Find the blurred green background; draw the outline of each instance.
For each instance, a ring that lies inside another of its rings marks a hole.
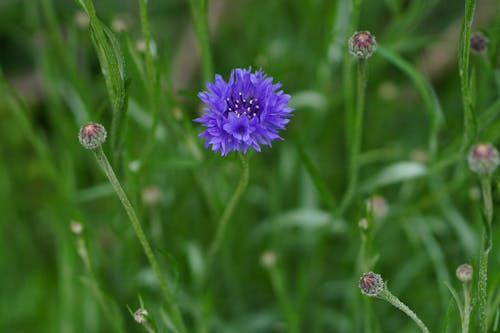
[[[232,67],[261,68],[291,94],[295,113],[281,141],[260,153],[250,152],[250,183],[230,223],[222,248],[208,282],[202,282],[203,261],[218,220],[241,174],[235,153],[223,158],[205,149],[197,135],[202,129],[191,121],[202,109],[196,94],[205,87],[188,0],[149,0],[148,7],[159,86],[157,103],[151,102],[151,82],[147,81],[138,0],[95,1],[97,15],[119,41],[129,82],[128,108],[122,158],[112,162],[170,279],[190,332],[288,332],[283,308],[299,321],[300,332],[417,332],[413,323],[386,303],[361,297],[358,287],[361,236],[357,222],[367,214],[365,202],[375,195],[384,198],[386,212],[373,218],[373,239],[368,255],[379,257],[373,270],[383,275],[393,293],[406,302],[433,331],[458,332],[459,315],[444,281],[460,289],[454,273],[459,263],[476,264],[481,226],[481,206],[477,177],[468,170],[462,146],[463,112],[457,61],[458,39],[464,4],[460,1],[408,0],[364,1],[355,29],[372,31],[382,50],[370,58],[362,148],[360,188],[351,207],[340,217],[336,212],[347,185],[346,106],[354,72],[346,47],[350,34],[351,0],[218,0],[208,1],[210,42],[214,70],[227,79]],[[76,0],[0,0],[0,332],[144,332],[128,312],[139,308],[141,299],[162,332],[168,332],[159,287],[122,208],[91,153],[78,145],[77,131],[85,121],[96,121],[111,128],[111,109],[104,80],[90,36],[88,22]],[[479,0],[473,27],[490,38],[486,55],[471,54],[474,102],[480,125],[479,140],[500,144],[499,70],[500,2]],[[499,307],[500,234],[494,231],[489,280],[493,307]],[[281,278],[286,306],[277,296],[278,287],[260,261],[261,255],[270,249],[278,256],[274,272]],[[434,152],[429,152],[435,110],[442,110]],[[152,105],[156,106],[160,121],[156,133],[151,133]],[[81,238],[71,233],[70,221],[79,221],[84,228]],[[84,241],[92,269],[88,270],[80,257]],[[148,154],[143,153],[150,137],[155,143]],[[499,199],[497,186],[493,194],[497,211]],[[324,187],[333,198],[321,194]],[[108,142],[103,148],[112,156]],[[320,183],[312,181],[315,170]]]

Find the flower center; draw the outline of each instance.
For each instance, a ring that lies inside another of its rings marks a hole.
[[[238,118],[244,116],[250,119],[259,115],[260,113],[260,107],[257,99],[250,97],[244,98],[242,92],[239,92],[237,96],[233,96],[226,98],[226,103],[227,107],[224,114],[227,118],[229,112],[233,112]]]

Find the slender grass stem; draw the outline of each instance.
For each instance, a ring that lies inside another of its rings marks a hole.
[[[269,272],[273,290],[276,295],[282,313],[286,322],[287,328],[287,332],[292,333],[300,333],[300,320],[297,314],[294,309],[294,303],[290,300],[286,290],[285,280],[284,282],[283,276],[277,267],[273,266],[269,268]]]
[[[148,133],[143,151],[143,162],[147,164],[147,160],[153,152],[155,144],[155,138],[159,124],[160,117],[159,106],[160,102],[159,99],[160,83],[155,56],[153,53],[153,40],[148,17],[147,0],[139,0],[142,37],[146,45],[146,48],[144,52],[145,62],[145,83],[148,96],[149,104],[151,111],[151,116],[152,120],[150,129]]]
[[[179,309],[173,299],[172,294],[161,271],[160,267],[137,216],[134,209],[127,196],[120,184],[101,146],[93,150],[93,151],[98,163],[105,173],[113,188],[121,202],[131,222],[135,232],[141,244],[149,262],[159,281],[161,288],[174,323],[179,331],[183,333],[187,332],[182,319]]]
[[[213,260],[223,241],[228,222],[231,218],[236,207],[240,199],[248,184],[249,178],[249,170],[248,155],[243,155],[241,152],[239,155],[241,162],[242,170],[239,182],[225,209],[217,227],[216,235],[209,249],[207,262],[210,267]]]
[[[318,170],[309,156],[306,152],[304,147],[301,141],[298,141],[296,146],[299,155],[306,169],[321,197],[325,205],[333,212],[336,208],[335,203],[335,199],[333,195],[329,190],[326,184],[322,179]]]
[[[388,302],[398,309],[405,313],[409,317],[415,322],[422,332],[427,333],[431,333],[426,326],[415,313],[388,290],[386,288],[380,292],[376,297],[377,297]]]
[[[354,197],[358,183],[359,171],[360,154],[362,138],[362,130],[365,96],[365,92],[367,80],[366,61],[365,59],[358,59],[357,86],[356,107],[351,124],[350,132],[352,133],[351,138],[349,141],[349,181],[347,190],[340,206],[340,215],[342,215],[349,205]]]
[[[459,55],[459,72],[463,105],[464,109],[464,134],[463,149],[470,146],[477,139],[477,117],[473,110],[472,91],[470,85],[470,72],[469,68],[470,46],[471,28],[476,5],[476,0],[465,0],[465,13],[461,28]]]
[[[204,82],[210,81],[213,77],[213,68],[211,52],[210,48],[210,44],[208,22],[208,11],[207,0],[191,0],[189,1],[192,13],[194,26],[198,42],[202,68],[203,77],[202,78]]]

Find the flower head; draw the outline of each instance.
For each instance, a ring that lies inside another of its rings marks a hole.
[[[205,138],[205,147],[211,146],[212,151],[219,151],[223,156],[234,150],[246,153],[249,147],[253,147],[257,151],[261,151],[260,144],[271,145],[271,141],[278,139],[283,140],[277,133],[285,128],[293,109],[288,106],[289,96],[282,91],[280,82],[273,84],[273,79],[265,75],[262,70],[251,72],[251,68],[247,69],[233,69],[227,82],[218,74],[215,78],[215,83],[207,83],[207,91],[200,92],[198,96],[206,105],[203,115],[194,120],[207,128],[199,136]]]
[[[92,122],[82,126],[79,132],[79,141],[82,146],[87,149],[95,149],[102,145],[105,142],[107,134],[105,128],[101,125],[97,123],[92,123]]]
[[[471,37],[470,40],[470,49],[475,53],[484,53],[486,50],[489,41],[487,37],[485,36],[480,32],[474,32]]]
[[[498,150],[490,143],[479,143],[471,148],[468,154],[468,161],[469,167],[472,171],[477,173],[481,175],[488,175],[493,173],[500,163],[500,156]]]
[[[349,51],[354,57],[362,59],[366,59],[370,57],[375,51],[377,45],[375,37],[370,32],[366,31],[361,31],[355,33],[349,40]]]
[[[373,272],[367,272],[362,275],[359,282],[359,286],[363,294],[370,296],[377,296],[384,288],[384,282],[381,275],[377,274]]]

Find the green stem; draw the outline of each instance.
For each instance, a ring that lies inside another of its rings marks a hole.
[[[383,291],[379,293],[376,297],[377,297],[388,302],[398,309],[405,313],[409,317],[416,323],[422,332],[427,333],[431,333],[426,326],[411,309],[402,302],[388,290],[384,289]]]
[[[471,94],[470,83],[469,59],[470,53],[470,46],[471,28],[476,4],[476,0],[465,0],[465,13],[461,28],[459,55],[459,72],[462,96],[462,100],[464,109],[464,140],[463,145],[464,149],[476,141],[477,133],[477,117],[473,109],[473,103]]]
[[[160,90],[158,72],[156,66],[156,62],[152,50],[152,45],[153,41],[148,18],[147,4],[147,0],[139,0],[141,26],[142,34],[146,47],[144,54],[145,56],[145,64],[146,70],[145,81],[146,89],[148,93],[149,105],[151,109],[151,114],[152,120],[151,127],[148,133],[143,151],[143,162],[145,163],[154,149],[155,139],[160,117],[159,112],[159,92]]]
[[[286,289],[285,283],[282,275],[280,271],[273,265],[269,270],[272,286],[275,294],[278,299],[279,305],[286,322],[287,328],[287,332],[292,333],[300,333],[300,327],[299,318],[294,310],[293,303],[289,298],[287,294]]]
[[[182,319],[179,309],[173,300],[171,292],[162,273],[159,265],[136,214],[129,200],[119,182],[104,152],[100,146],[93,151],[98,163],[105,173],[112,186],[120,200],[131,222],[135,232],[141,244],[149,262],[158,279],[168,307],[173,319],[174,323],[181,332],[185,333],[187,332]]]
[[[467,282],[463,283],[464,305],[464,309],[462,321],[462,333],[468,333],[469,331],[470,316],[471,308],[470,287],[470,282]]]
[[[482,247],[479,260],[478,298],[479,302],[478,308],[479,316],[480,331],[486,333],[488,329],[487,289],[488,267],[488,261],[489,253],[492,247],[491,229],[493,217],[493,205],[490,179],[484,176],[481,180],[481,184],[484,213],[484,224],[482,240]]]
[[[324,203],[329,209],[332,213],[335,208],[335,200],[333,194],[329,190],[327,186],[322,179],[318,170],[314,164],[311,159],[307,154],[301,141],[299,140],[296,147],[297,147],[298,153],[306,169],[322,199]]]
[[[478,288],[478,310],[479,320],[480,332],[486,333],[487,331],[487,291],[488,258],[489,256],[488,242],[486,232],[484,229],[482,239],[482,248],[479,259],[479,265]]]
[[[205,83],[213,79],[213,68],[209,37],[208,18],[208,11],[207,0],[189,0],[192,13],[194,26],[198,42],[202,68],[203,76],[202,78]]]
[[[360,154],[361,149],[363,117],[365,100],[365,90],[367,82],[366,59],[358,59],[357,84],[356,109],[352,118],[352,122],[350,122],[349,130],[352,134],[349,141],[349,180],[348,187],[341,204],[339,215],[342,215],[354,197],[358,183]],[[351,117],[351,115],[347,115],[347,117]]]
[[[487,225],[491,228],[491,226],[493,219],[493,205],[492,194],[491,185],[489,177],[484,177],[481,179],[481,183],[482,197],[484,206],[484,213],[486,220]]]
[[[209,266],[210,266],[214,258],[222,243],[227,226],[228,222],[230,219],[240,199],[248,184],[249,178],[249,170],[248,155],[243,155],[241,152],[239,155],[241,162],[242,170],[239,182],[235,191],[229,201],[218,224],[216,235],[209,249],[207,262]]]

